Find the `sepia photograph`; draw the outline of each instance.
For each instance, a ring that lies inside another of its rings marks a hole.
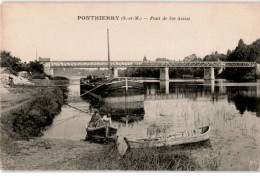
[[[0,12],[0,43],[1,84],[0,93],[1,97],[0,138],[0,171],[7,171],[172,171],[237,171],[260,172],[260,3],[227,3],[125,2],[79,2],[75,3],[57,2],[2,2]]]

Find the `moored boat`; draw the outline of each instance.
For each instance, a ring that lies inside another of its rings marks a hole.
[[[87,130],[87,140],[103,140],[103,142],[105,142],[109,140],[116,140],[117,136],[116,137],[117,129],[113,127],[112,127],[108,124],[106,124],[101,126],[95,127],[87,127],[86,132]]]
[[[109,72],[113,70],[116,68],[111,69],[110,64],[110,60],[109,39],[109,31],[107,28],[108,49],[108,76],[105,76],[103,73],[102,76],[94,75],[88,75],[87,77],[83,78],[80,79],[80,96],[89,95],[96,98],[101,99],[109,97],[122,97],[128,95],[126,96],[138,95],[142,95],[144,91],[144,88],[143,83],[134,80],[130,80],[126,78],[118,78],[118,74],[117,73],[112,76]]]
[[[142,148],[157,147],[170,146],[177,145],[188,144],[206,141],[209,140],[209,134],[211,127],[210,125],[201,128],[187,131],[172,133],[170,133],[166,134],[168,135],[151,138],[141,138],[133,139],[127,138],[125,137],[124,139],[127,144],[129,148]]]
[[[86,94],[91,95],[96,98],[118,97],[121,97],[126,95],[127,93],[127,96],[138,95],[142,95],[144,91],[143,83],[141,83],[137,81],[125,79],[120,79],[120,78],[108,80],[104,79],[90,80],[86,78],[82,78],[80,81],[81,96],[88,95]]]

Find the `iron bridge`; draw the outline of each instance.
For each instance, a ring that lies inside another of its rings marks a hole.
[[[257,67],[256,62],[223,62],[205,61],[197,62],[188,61],[190,62],[184,61],[110,61],[110,67],[120,68],[131,67],[156,67],[160,68],[165,67],[200,67],[207,68],[214,67],[212,68],[232,67],[245,67],[249,68],[250,67]],[[53,68],[107,68],[108,66],[108,62],[106,61],[50,61],[50,67]]]

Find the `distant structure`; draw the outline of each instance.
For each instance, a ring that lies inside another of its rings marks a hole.
[[[39,57],[39,62],[50,62],[50,58],[43,58]]]
[[[49,75],[53,75],[54,73],[54,69],[51,68],[51,65],[50,58],[43,58],[39,57],[38,61],[43,64],[44,68],[44,72]]]
[[[143,62],[147,62],[148,61],[146,57],[147,56],[144,56],[143,61]]]
[[[164,58],[157,58],[156,61],[170,61],[170,59]]]

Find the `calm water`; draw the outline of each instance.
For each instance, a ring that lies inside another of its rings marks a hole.
[[[260,89],[260,82],[256,83],[231,83],[224,80],[217,80],[213,83],[200,81],[196,83],[190,82],[170,82],[166,89],[167,95],[165,92],[165,85],[160,85],[160,82],[145,83],[145,92],[143,96],[137,97],[135,103],[115,103],[103,105],[99,103],[84,99],[79,97],[79,78],[72,78],[71,81],[68,103],[89,113],[82,113],[77,110],[67,106],[63,106],[61,112],[55,119],[53,124],[45,133],[44,138],[55,138],[73,140],[78,141],[85,138],[86,133],[85,126],[90,119],[94,108],[98,108],[102,106],[110,107],[115,111],[123,113],[121,118],[118,117],[113,120],[113,125],[118,128],[119,144],[120,153],[127,148],[122,139],[124,136],[145,137],[147,134],[147,128],[156,125],[163,125],[168,124],[172,125],[175,131],[182,131],[186,129],[205,126],[211,123],[212,127],[210,135],[210,148],[200,147],[191,151],[191,154],[198,158],[205,155],[217,157],[221,163],[219,170],[255,170],[252,165],[260,165]],[[129,120],[124,117],[124,113],[132,114]]]

